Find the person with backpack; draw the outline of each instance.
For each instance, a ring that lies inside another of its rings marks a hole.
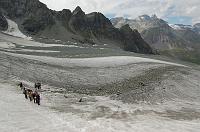
[[[21,89],[22,91],[23,89],[23,83],[21,81],[18,85]]]
[[[28,92],[27,90],[24,86],[23,91],[24,96],[25,94],[25,99],[28,99],[28,94],[27,96]]]
[[[41,89],[41,83],[35,83],[35,89]]]
[[[28,96],[30,100],[30,103],[33,99],[33,95],[32,97],[33,94],[33,91],[29,89],[28,90]]]
[[[36,95],[36,102],[39,106],[40,104],[40,96],[38,92]]]
[[[33,92],[32,95],[34,102],[35,104],[36,102],[36,92]]]

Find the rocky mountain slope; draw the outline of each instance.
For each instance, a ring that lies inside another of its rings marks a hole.
[[[167,24],[166,22],[161,19],[157,18],[157,16],[155,15],[151,16],[151,17],[147,15],[142,15],[135,19],[126,19],[122,17],[116,18],[111,19],[112,24],[116,27],[119,28],[124,25],[128,24],[132,29],[136,29],[140,32],[141,32],[147,29],[155,27],[164,26]]]
[[[2,14],[0,11],[0,30],[5,30],[9,27],[8,26],[6,19]]]
[[[85,14],[79,6],[72,12],[69,10],[65,9],[61,11],[55,11],[48,9],[46,5],[42,3],[37,0],[8,0],[6,1],[0,1],[0,8],[3,15],[13,20],[18,24],[21,31],[26,34],[30,35],[34,38],[48,38],[62,40],[62,41],[73,40],[77,41],[81,43],[88,43],[93,44],[97,43],[104,44],[111,44],[116,45],[121,48],[127,51],[130,51],[142,53],[152,53],[152,49],[142,38],[137,32],[131,31],[132,35],[130,39],[133,41],[130,41],[129,38],[125,37],[124,34],[126,30],[121,31],[120,29],[116,29],[112,24],[109,19],[102,14],[97,12],[94,12],[89,14]],[[6,25],[0,26],[6,28]]]
[[[194,27],[193,30],[200,34],[200,23],[198,23],[193,26]]]
[[[112,24],[116,27],[119,28],[124,25],[128,24],[133,29],[137,29],[141,34],[145,41],[150,44],[152,48],[158,51],[159,53],[179,59],[193,62],[198,63],[200,59],[200,50],[199,52],[200,42],[199,28],[198,24],[194,25],[195,26],[185,25],[170,25],[166,22],[163,20],[156,17],[155,15],[151,16],[143,15],[144,16],[140,16],[137,18],[132,20],[123,18],[115,18],[111,19]]]

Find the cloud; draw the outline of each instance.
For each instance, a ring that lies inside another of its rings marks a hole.
[[[157,16],[166,20],[171,18],[174,17],[186,17],[191,18],[192,23],[200,22],[200,14],[199,16],[200,8],[200,0],[58,0],[46,0],[39,0],[42,2],[46,4],[50,8],[56,10],[61,10],[65,8],[73,10],[76,6],[80,6],[86,13],[94,12],[95,11],[104,13],[106,15],[110,16],[111,13],[113,17],[114,16],[125,16],[131,18],[135,18],[140,15],[146,14],[149,15],[156,14]]]

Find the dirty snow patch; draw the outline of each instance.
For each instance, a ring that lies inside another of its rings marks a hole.
[[[47,50],[35,50],[25,49],[21,49],[17,51],[29,52],[33,52],[44,53],[57,53],[61,51],[57,51]]]
[[[28,37],[25,35],[20,31],[18,26],[17,23],[7,18],[6,18],[8,23],[8,27],[7,31],[4,31],[2,32],[12,36],[19,37],[24,39],[31,40],[31,37]]]
[[[7,42],[0,42],[0,48],[4,48],[8,49],[11,48],[15,48],[16,47],[13,43]]]

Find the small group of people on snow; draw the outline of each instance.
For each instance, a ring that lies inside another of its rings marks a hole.
[[[33,100],[35,104],[36,102],[36,104],[40,105],[40,95],[38,91],[40,88],[41,90],[41,83],[35,83],[35,91],[32,90],[25,87],[21,81],[19,84],[19,85],[21,89],[22,91],[23,89],[23,93],[25,96],[25,98],[30,100],[32,102]]]

